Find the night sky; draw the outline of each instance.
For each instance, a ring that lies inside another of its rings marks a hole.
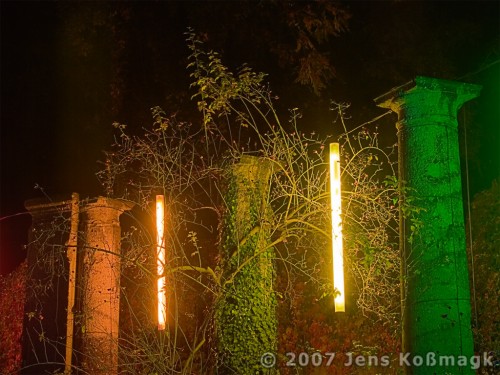
[[[349,30],[321,45],[321,50],[327,51],[337,74],[318,97],[309,87],[295,83],[294,66],[283,66],[263,34],[281,43],[290,43],[289,36],[272,22],[283,17],[278,10],[258,2],[39,2],[1,1],[1,119],[0,274],[8,273],[24,258],[30,217],[25,212],[23,202],[27,199],[46,195],[52,198],[75,191],[83,197],[103,194],[95,175],[104,149],[109,148],[113,138],[112,121],[127,123],[133,132],[151,124],[150,108],[159,105],[168,113],[178,113],[179,118],[196,122],[199,118],[189,90],[189,73],[185,68],[189,54],[184,34],[191,26],[205,38],[207,46],[220,52],[225,62],[232,68],[247,63],[256,70],[267,72],[272,89],[280,98],[277,108],[286,114],[286,108],[298,107],[303,110],[302,126],[325,135],[333,133],[333,115],[329,108],[330,100],[351,102],[351,126],[360,124],[383,112],[372,103],[374,98],[420,75],[481,84],[484,88],[481,97],[468,107],[472,195],[488,187],[499,172],[500,126],[500,13],[498,1],[462,1],[418,2],[400,1],[345,2],[342,6],[350,12]],[[382,132],[388,139],[396,137],[393,115]]]

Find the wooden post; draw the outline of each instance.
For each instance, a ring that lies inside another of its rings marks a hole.
[[[71,374],[74,336],[74,312],[75,298],[76,280],[77,258],[78,231],[79,219],[79,193],[72,193],[71,212],[71,217],[70,234],[67,243],[67,255],[69,264],[68,287],[67,323],[65,366],[65,375]]]

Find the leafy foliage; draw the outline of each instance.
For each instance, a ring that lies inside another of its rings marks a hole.
[[[295,51],[298,61],[298,70],[296,82],[306,85],[311,85],[315,93],[318,94],[325,88],[327,83],[335,74],[335,70],[330,61],[329,55],[318,48],[319,45],[327,41],[332,37],[337,36],[343,32],[347,31],[347,26],[350,14],[337,3],[324,0],[306,4],[302,6],[292,5],[287,16],[287,23],[296,33],[296,46]]]
[[[216,303],[216,328],[219,353],[219,368],[223,371],[227,369],[240,374],[254,374],[262,369],[260,358],[264,352],[276,352],[277,335],[276,296],[273,287],[275,276],[274,264],[275,253],[273,248],[269,246],[269,228],[263,225],[261,217],[271,214],[261,202],[266,195],[267,176],[254,176],[259,170],[259,166],[251,163],[236,166],[232,174],[226,196],[227,211],[225,215],[222,244],[222,292]],[[248,159],[256,163],[259,159]],[[252,177],[260,180],[251,181]]]
[[[0,277],[0,338],[0,373],[4,374],[15,373],[21,368],[21,337],[23,325],[24,309],[26,286],[26,279],[27,263],[24,262],[13,272],[6,277]]]
[[[500,348],[500,339],[498,335],[500,331],[500,271],[500,256],[498,250],[500,242],[500,221],[498,213],[500,212],[500,187],[497,181],[493,181],[491,188],[476,195],[472,203],[472,215],[469,219],[472,234],[468,231],[468,247],[470,266],[474,273],[474,277],[471,281],[471,295],[474,299],[474,314],[476,318],[473,332],[476,346],[476,352],[483,353],[491,353],[498,362],[499,352],[491,352]],[[493,374],[498,370],[494,368],[481,368],[481,374]]]

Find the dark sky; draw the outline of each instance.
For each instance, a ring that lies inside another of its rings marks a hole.
[[[303,126],[325,134],[332,133],[332,113],[328,110],[330,99],[350,102],[353,127],[383,112],[374,106],[373,98],[420,75],[478,83],[484,86],[482,95],[470,109],[474,122],[471,132],[475,191],[487,188],[498,172],[500,80],[500,14],[498,1],[452,1],[430,2],[396,1],[349,2],[344,5],[350,12],[349,30],[320,47],[329,54],[337,73],[319,97],[310,88],[294,83],[294,67],[282,67],[262,35],[267,34],[287,42],[272,23],[273,17],[280,18],[258,2],[33,2],[1,1],[1,105],[0,109],[1,145],[0,238],[0,273],[9,272],[25,255],[23,248],[30,220],[29,215],[11,216],[24,212],[23,200],[43,195],[41,191],[51,197],[76,191],[85,197],[103,194],[94,175],[99,166],[97,162],[112,140],[112,121],[121,121],[136,130],[151,123],[149,108],[160,104],[167,112],[178,112],[190,120],[197,120],[193,104],[189,102],[189,77],[185,68],[188,54],[184,33],[189,25],[205,35],[208,46],[219,51],[231,67],[245,63],[268,74],[273,89],[280,98],[279,108],[300,107],[304,110]],[[394,127],[389,123],[386,137],[395,137]]]

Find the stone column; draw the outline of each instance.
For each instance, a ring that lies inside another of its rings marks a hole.
[[[216,323],[219,357],[219,369],[221,373],[237,373],[242,375],[260,373],[263,369],[259,358],[266,352],[276,352],[277,339],[276,298],[273,288],[275,273],[273,264],[274,250],[270,245],[272,213],[268,203],[269,186],[274,164],[261,158],[249,156],[243,156],[238,164],[232,168],[226,200],[227,212],[225,217],[222,244],[223,293],[216,306]]]
[[[29,232],[28,253],[28,273],[22,343],[22,374],[60,373],[64,371],[66,323],[68,283],[67,279],[68,269],[65,244],[68,239],[69,227],[71,215],[71,197],[61,200],[49,201],[45,199],[35,199],[26,201],[25,206],[32,217],[32,225]]]
[[[88,203],[82,208],[83,240],[82,244],[83,266],[81,277],[81,307],[83,318],[81,326],[82,338],[82,353],[81,364],[85,371],[92,374],[118,374],[118,344],[121,260],[120,253],[120,241],[121,235],[119,217],[123,212],[132,208],[133,204],[127,202],[100,197]]]
[[[423,356],[423,365],[407,367],[407,372],[413,374],[474,374],[469,362],[464,366],[457,365],[461,355],[469,360],[474,354],[471,326],[471,314],[469,288],[469,277],[466,253],[458,137],[457,112],[463,104],[479,95],[480,86],[425,77],[417,77],[414,81],[390,92],[375,100],[379,106],[391,109],[398,114],[399,164],[399,177],[409,189],[406,194],[415,198],[414,205],[424,209],[414,215],[415,223],[403,218],[401,226],[403,266],[403,351],[411,353],[409,363],[417,363]],[[440,356],[452,356],[456,365],[445,366],[425,360],[428,353],[434,353],[437,361]],[[422,224],[416,236],[410,240],[411,226]]]

